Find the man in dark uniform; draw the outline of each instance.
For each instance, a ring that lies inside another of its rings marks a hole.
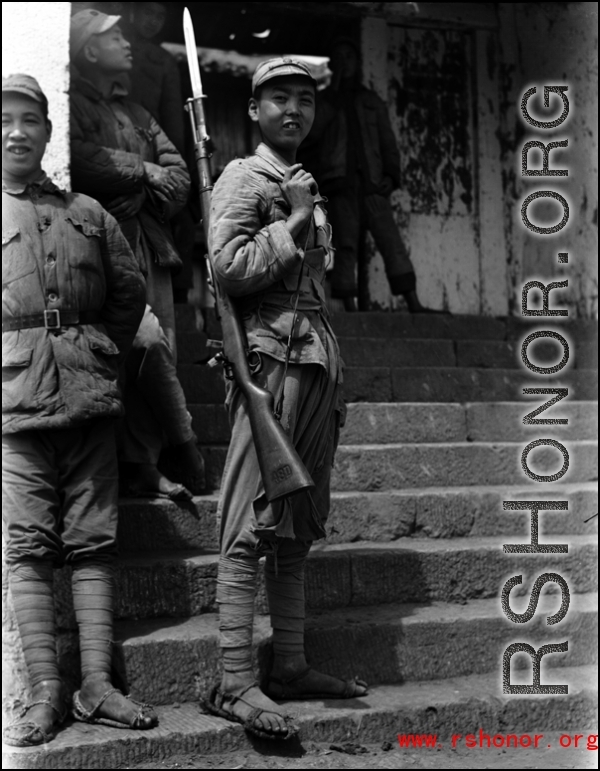
[[[137,258],[146,277],[148,306],[126,364],[125,402],[126,412],[120,444],[121,459],[128,477],[130,494],[166,496],[178,500],[191,499],[190,487],[203,488],[203,468],[184,395],[176,370],[175,321],[171,273],[181,262],[173,241],[170,220],[186,204],[190,182],[186,164],[163,130],[147,110],[129,99],[119,77],[132,69],[131,46],[122,34],[119,16],[108,16],[90,8],[71,17],[70,57],[77,70],[71,82],[71,169],[74,188],[94,196],[114,215]],[[181,469],[191,481],[187,487],[168,479],[156,466],[166,439],[180,460]]]
[[[66,714],[57,662],[53,588],[53,567],[64,562],[72,566],[73,601],[79,629],[82,675],[82,688],[74,695],[75,717],[88,722],[106,722],[126,728],[149,728],[157,723],[154,713],[126,698],[111,685],[113,570],[116,539],[118,489],[114,426],[123,409],[117,382],[118,361],[128,352],[145,309],[145,284],[138,265],[114,218],[93,199],[59,189],[43,172],[41,162],[51,131],[47,101],[36,80],[26,75],[12,75],[2,81],[3,271],[2,321],[3,343],[3,463],[2,516],[11,591],[33,698],[16,721],[5,730],[3,740],[10,745],[25,746],[49,742]]]
[[[370,231],[383,258],[391,293],[404,297],[410,312],[433,312],[420,303],[416,290],[416,275],[405,245],[398,231],[389,198],[393,190],[400,186],[400,159],[396,141],[384,102],[372,91],[361,85],[359,52],[352,40],[339,39],[333,48],[330,65],[334,75],[330,87],[319,94],[317,113],[314,126],[298,157],[315,176],[321,191],[328,199],[327,208],[332,227],[336,254],[332,277],[332,297],[343,299],[346,310],[356,310],[357,282],[357,265],[360,237],[364,230]]]
[[[160,35],[167,19],[168,3],[156,2],[135,2],[133,6],[133,23],[127,27],[126,33],[130,41],[133,58],[133,65],[129,77],[131,100],[142,105],[153,116],[194,172],[193,150],[190,145],[186,152],[183,100],[179,69],[175,58],[160,45]],[[193,258],[195,238],[195,223],[198,219],[198,214],[192,210],[193,202],[189,201],[173,218],[171,222],[176,245],[183,264],[181,270],[173,275],[173,294],[175,303],[186,303],[189,290],[193,287]]]

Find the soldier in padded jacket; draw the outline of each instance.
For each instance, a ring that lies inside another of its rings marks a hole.
[[[82,686],[73,696],[75,718],[89,722],[104,722],[129,728],[150,728],[158,722],[153,711],[126,698],[111,685],[113,566],[116,544],[118,482],[115,445],[115,419],[124,412],[117,382],[118,362],[130,349],[145,308],[145,283],[137,263],[114,218],[92,198],[60,189],[43,172],[41,162],[51,132],[47,100],[36,80],[24,74],[2,79],[2,170],[3,292],[2,296],[3,454],[2,516],[11,591],[33,698],[14,723],[7,727],[2,738],[10,745],[26,746],[50,742],[65,716],[65,696],[57,665],[52,568],[65,563],[72,567],[73,602],[79,629]]]

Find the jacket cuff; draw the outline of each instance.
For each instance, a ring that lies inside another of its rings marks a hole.
[[[294,271],[302,261],[304,255],[303,250],[297,247],[291,235],[286,226],[284,221],[279,221],[271,224],[267,227],[268,239],[276,259],[273,269],[273,274],[276,281]]]

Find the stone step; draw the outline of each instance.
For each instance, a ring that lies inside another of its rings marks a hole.
[[[294,702],[287,705],[296,715],[302,731],[292,747],[276,748],[282,753],[302,754],[302,746],[312,742],[396,742],[397,733],[436,733],[440,740],[449,740],[453,733],[479,735],[480,729],[490,735],[515,733],[520,737],[529,730],[539,733],[556,731],[578,733],[596,729],[595,710],[597,702],[597,670],[593,665],[560,669],[560,681],[569,684],[568,707],[565,697],[552,695],[534,697],[535,723],[531,721],[532,696],[502,695],[499,672],[422,682],[372,687],[367,696],[359,700]],[[276,746],[249,737],[241,726],[217,717],[201,714],[196,703],[181,703],[157,708],[161,724],[150,731],[117,730],[104,726],[75,723],[62,730],[51,744],[25,749],[3,748],[3,768],[86,769],[128,768],[134,765],[164,761],[176,755],[225,753],[232,750],[258,748],[262,753],[271,754]],[[392,768],[404,764],[405,758],[390,752]]]
[[[504,543],[530,542],[530,537],[520,539],[514,536],[486,538],[434,539],[401,538],[391,543],[316,544],[311,551],[306,568],[305,590],[307,607],[316,611],[391,603],[426,602],[438,601],[460,603],[473,599],[496,597],[507,576],[525,571],[539,573],[558,569],[569,583],[572,592],[587,592],[596,590],[597,539],[592,536],[555,535],[542,538],[542,542],[569,544],[567,554],[539,554],[525,566],[523,554],[504,554],[502,547]],[[215,599],[218,555],[195,552],[170,552],[162,550],[144,555],[123,556],[117,564],[115,618],[140,620],[161,617],[180,618],[215,612],[217,608]],[[62,628],[76,628],[71,601],[69,571],[63,570],[58,572],[55,589],[59,624]],[[261,567],[260,587],[257,597],[257,612],[267,614]],[[516,594],[529,592],[527,576],[522,586],[512,591]]]
[[[543,430],[544,435],[559,441],[596,439],[598,410],[597,401],[573,401],[567,398],[537,417],[567,418],[567,425],[533,426],[523,424],[523,417],[553,396],[525,397],[521,402],[480,402],[463,404],[425,403],[353,403],[347,405],[348,413],[345,426],[340,433],[340,444],[374,443],[423,443],[478,441],[500,441],[529,442]],[[188,406],[194,420],[194,429],[202,444],[219,444],[229,442],[231,434],[227,412],[223,405],[194,404]]]
[[[331,510],[327,523],[328,543],[349,543],[359,541],[389,542],[407,536],[446,538],[509,535],[525,537],[530,533],[529,513],[504,512],[502,506],[503,500],[568,500],[569,512],[549,511],[541,514],[540,531],[543,535],[567,533],[574,535],[597,534],[598,520],[592,516],[598,511],[598,483],[556,484],[544,491],[528,486],[497,486],[438,487],[380,492],[333,492],[331,498]],[[122,551],[135,552],[200,549],[218,551],[217,507],[218,495],[196,497],[192,504],[178,504],[164,500],[121,500],[119,507],[119,543]]]
[[[376,491],[437,486],[540,484],[526,476],[521,467],[521,456],[526,444],[513,442],[439,442],[441,443],[340,445],[337,450],[330,488],[335,491]],[[597,442],[586,440],[579,442],[566,442],[570,464],[564,480],[570,483],[597,480]],[[529,454],[528,463],[531,471],[539,475],[548,476],[559,472],[563,465],[563,457],[557,448],[548,445],[535,447]],[[206,462],[207,479],[212,489],[220,488],[227,451],[227,446],[200,446]],[[535,438],[546,436],[542,433]]]
[[[591,319],[556,320],[531,317],[526,319],[520,316],[495,318],[486,316],[468,315],[416,315],[382,312],[332,313],[331,322],[334,331],[338,337],[398,338],[416,339],[487,340],[521,340],[528,334],[539,329],[553,329],[566,336],[571,341],[596,341],[598,333],[598,321]],[[220,339],[220,328],[213,309],[204,309],[199,317],[191,306],[176,306],[176,321],[178,332],[204,330],[210,338]]]
[[[537,387],[560,386],[569,388],[569,399],[580,400],[597,400],[597,371],[589,369],[570,369],[555,376],[539,376],[524,369],[498,369],[463,367],[349,367],[344,372],[344,395],[347,402],[475,402],[517,401],[523,399],[522,388],[527,387]],[[183,363],[178,366],[178,373],[188,404],[223,404],[225,396],[225,387],[222,368]]]
[[[442,485],[525,484],[530,480],[521,469],[522,444],[505,442],[363,445],[345,445],[338,448],[331,483],[332,489],[340,491],[366,491]],[[567,442],[570,461],[569,469],[565,475],[565,482],[585,482],[597,479],[597,442],[587,440],[579,442]],[[553,446],[537,446],[528,455],[528,467],[534,473],[545,476],[559,472],[563,466],[563,455]]]
[[[381,338],[338,337],[340,348],[346,367],[465,367],[505,369],[522,369],[520,341],[468,340]],[[191,363],[204,360],[215,353],[214,349],[207,348],[205,334],[194,332],[179,332],[177,336],[178,361]],[[570,346],[569,366],[579,368],[598,368],[597,346],[595,342],[577,341]],[[531,345],[529,355],[532,361],[541,366],[548,366],[558,363],[562,357],[562,347],[554,341],[540,340]]]
[[[524,630],[508,623],[498,600],[475,600],[457,607],[439,603],[363,607],[307,616],[305,642],[307,658],[315,668],[342,679],[358,675],[372,685],[430,680],[492,672],[500,679],[500,664],[505,648],[516,640],[525,639],[535,646],[569,640],[569,652],[547,657],[544,679],[553,683],[565,682],[556,667],[596,664],[597,595],[573,595],[566,617],[559,624],[549,627],[545,620],[559,609],[560,601],[557,596],[541,597],[536,614]],[[118,623],[115,629],[123,668],[131,691],[156,704],[198,700],[206,696],[215,680],[221,673],[217,614],[209,614],[169,623],[168,618]],[[255,619],[253,645],[256,671],[260,682],[265,682],[270,668],[271,628],[267,616]],[[522,613],[527,606],[528,597],[512,605]],[[518,664],[527,660],[523,654]]]

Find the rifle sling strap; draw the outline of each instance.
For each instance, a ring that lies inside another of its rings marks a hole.
[[[287,343],[283,374],[282,378],[275,401],[274,416],[279,421],[282,417],[285,384],[287,373],[291,352],[294,329],[296,324],[298,303],[299,301],[303,276],[304,262],[299,272],[297,285],[294,297],[293,313],[291,325]],[[311,218],[304,246],[304,254],[306,255],[306,249],[313,227],[313,223]]]

